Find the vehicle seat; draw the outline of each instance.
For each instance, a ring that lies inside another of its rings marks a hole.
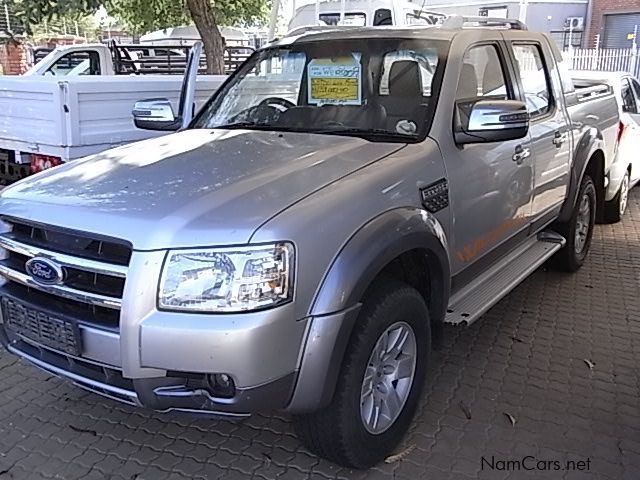
[[[478,97],[478,80],[476,70],[472,64],[464,63],[462,67],[456,95],[456,100],[467,99],[473,99]]]
[[[472,64],[464,63],[462,67],[457,89],[456,94],[456,101],[463,101],[457,104],[456,112],[459,118],[456,122],[460,125],[464,126],[468,125],[469,119],[469,113],[474,99],[478,98],[479,95],[478,90],[479,88],[476,70]]]
[[[497,58],[492,56],[486,66],[483,77],[482,90],[483,96],[487,96],[492,98],[504,100],[508,99],[504,76],[501,67]]]
[[[419,127],[420,123],[424,121],[424,115],[427,105],[428,98],[423,95],[423,91],[420,73],[420,68],[418,62],[411,60],[398,60],[392,64],[389,75],[389,90],[388,103],[386,107],[387,112],[387,129],[392,132],[396,132],[398,125],[402,122],[410,122],[415,124],[416,132]]]

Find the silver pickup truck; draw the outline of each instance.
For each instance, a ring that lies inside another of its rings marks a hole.
[[[578,270],[588,253],[596,214],[602,209],[616,147],[618,111],[611,89],[597,86],[577,92],[563,70],[560,53],[546,35],[528,32],[518,21],[452,18],[439,26],[412,28],[337,28],[286,37],[256,52],[217,92],[184,131],[118,148],[30,177],[0,193],[2,274],[0,337],[8,351],[83,388],[123,402],[160,411],[178,410],[237,416],[277,408],[291,413],[299,438],[311,450],[342,465],[365,468],[382,460],[401,440],[419,403],[431,349],[446,322],[468,325],[547,260],[568,271]],[[139,127],[176,130],[181,122],[165,101],[140,102],[133,113]]]

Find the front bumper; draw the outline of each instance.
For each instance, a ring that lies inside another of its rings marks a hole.
[[[4,325],[0,315],[0,341],[12,353],[20,356],[50,373],[70,380],[81,387],[120,401],[161,411],[174,410],[196,411],[235,415],[287,407],[293,394],[307,333],[309,318],[295,319],[293,303],[263,311],[226,315],[166,312],[156,309],[157,282],[148,280],[159,278],[164,252],[134,252],[130,264],[124,291],[118,327],[110,329],[88,323],[80,317],[72,317],[63,309],[52,313],[78,325],[81,351],[77,356],[41,345],[36,341],[16,335]],[[233,381],[233,394],[221,396],[211,386],[212,375],[226,375]],[[44,299],[24,292],[19,300],[39,309],[47,310],[48,306]],[[16,296],[16,291],[8,284],[0,289],[0,295]]]
[[[201,372],[168,371],[162,376],[147,378],[125,378],[119,368],[72,356],[47,348],[15,335],[0,324],[0,341],[9,352],[22,358],[51,374],[70,381],[79,387],[121,402],[160,411],[180,410],[224,415],[243,416],[253,412],[285,408],[290,401],[297,377],[297,371],[293,371],[280,377],[252,386],[238,386],[234,388],[232,396],[217,396],[215,390],[211,390],[210,374]]]

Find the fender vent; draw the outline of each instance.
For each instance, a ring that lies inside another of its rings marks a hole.
[[[447,180],[443,178],[428,186],[420,189],[420,192],[422,203],[425,209],[431,213],[435,213],[449,206],[448,188],[448,184]]]

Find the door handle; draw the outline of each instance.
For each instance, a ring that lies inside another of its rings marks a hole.
[[[555,148],[559,148],[563,145],[562,144],[568,140],[568,134],[569,133],[565,132],[556,131],[554,135],[553,144],[557,147]]]
[[[512,159],[515,162],[519,165],[523,163],[524,160],[528,158],[531,154],[529,147],[525,148],[521,145],[517,145],[515,149]]]

